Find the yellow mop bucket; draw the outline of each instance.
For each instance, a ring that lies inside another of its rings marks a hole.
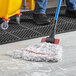
[[[0,18],[3,18],[3,22],[4,21],[1,25],[1,28],[4,29],[4,30],[8,28],[8,23],[10,19],[8,18],[15,15],[17,15],[17,18],[16,19],[19,24],[20,22],[19,23],[20,19],[20,14],[21,16],[20,9],[22,1],[23,0],[0,0]]]
[[[35,8],[35,0],[26,0],[26,1],[29,5],[29,9],[32,10],[36,9]]]
[[[29,9],[34,10],[35,6],[35,1],[33,0],[29,0]]]

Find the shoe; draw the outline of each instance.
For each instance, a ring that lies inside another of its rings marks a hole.
[[[66,16],[76,16],[76,10],[72,10],[72,11],[66,9],[66,13],[65,11]]]
[[[33,21],[37,24],[41,24],[42,25],[46,24],[50,24],[50,20],[51,19],[47,18],[46,14],[33,14]]]

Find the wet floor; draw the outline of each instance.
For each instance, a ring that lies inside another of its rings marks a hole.
[[[59,34],[55,36],[58,38],[60,38],[61,42],[60,43],[61,46],[63,46],[63,52],[62,61],[54,63],[44,62],[35,62],[27,61],[19,59],[14,59],[7,56],[5,54],[16,49],[19,49],[27,47],[27,46],[35,43],[40,42],[41,38],[39,38],[28,40],[18,42],[2,45],[0,47],[0,76],[37,76],[35,75],[40,76],[44,76],[42,75],[47,76],[76,76],[76,41],[75,43],[76,39],[76,35],[75,37],[76,32],[68,32],[70,33]]]

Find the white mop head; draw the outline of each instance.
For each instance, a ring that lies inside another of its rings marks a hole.
[[[33,45],[29,46],[26,48],[20,50],[16,50],[12,52],[11,51],[8,55],[14,58],[19,58],[30,61],[49,61],[56,62],[62,59],[62,47],[58,45],[54,44],[49,44],[51,43],[42,42],[44,43],[40,43]]]

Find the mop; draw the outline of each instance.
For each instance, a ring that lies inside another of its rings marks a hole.
[[[59,0],[59,1],[56,13],[54,22],[51,26],[50,34],[49,37],[45,38],[42,39],[40,43],[34,44],[22,49],[13,51],[8,53],[8,54],[10,57],[23,59],[29,61],[44,62],[42,61],[51,62],[49,61],[53,62],[57,62],[61,60],[62,58],[62,48],[59,44],[60,39],[59,41],[59,39],[55,39],[56,29],[58,17],[59,13],[62,0]]]

